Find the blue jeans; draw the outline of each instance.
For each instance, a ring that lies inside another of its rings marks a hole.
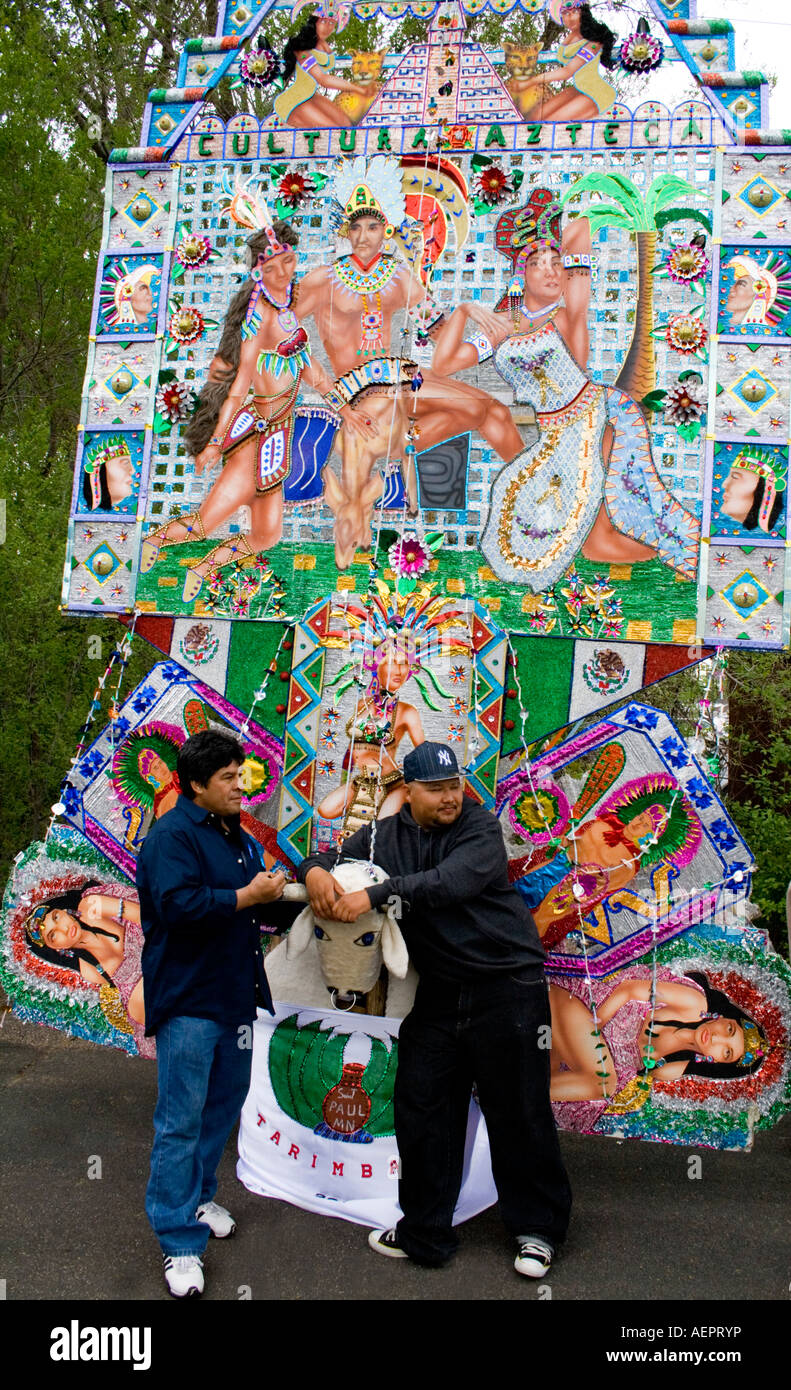
[[[452,1220],[461,1184],[468,1111],[473,1081],[487,1126],[493,1172],[503,1222],[512,1236],[537,1235],[554,1247],[565,1238],[572,1198],[561,1156],[549,1094],[550,1068],[548,1043],[550,1018],[546,985],[541,967],[526,967],[514,974],[480,975],[470,983],[420,979],[413,1009],[401,1024],[395,1091],[395,1131],[401,1162],[399,1198],[403,1216],[397,1227],[400,1246],[417,1263],[440,1266],[458,1246]]]
[[[145,1211],[166,1256],[202,1255],[209,1237],[209,1227],[194,1218],[198,1206],[213,1199],[217,1188],[216,1172],[222,1153],[249,1090],[253,1049],[240,1046],[239,1028],[199,1018],[177,1017],[167,1020],[157,1030],[158,1099],[154,1115],[154,1141]]]

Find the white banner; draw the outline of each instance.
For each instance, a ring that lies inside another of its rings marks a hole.
[[[402,1216],[397,1199],[398,1155],[393,1128],[392,1096],[397,1058],[398,1020],[334,1011],[324,1011],[279,1003],[274,1018],[260,1012],[253,1031],[253,1061],[251,1087],[241,1115],[237,1177],[253,1193],[286,1201],[312,1212],[337,1216],[364,1225],[390,1228]],[[466,1220],[496,1202],[485,1123],[476,1102],[470,1104],[463,1181],[453,1223]]]

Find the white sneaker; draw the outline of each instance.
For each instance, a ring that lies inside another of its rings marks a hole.
[[[200,1296],[204,1289],[204,1280],[202,1260],[197,1255],[185,1255],[183,1256],[164,1256],[164,1268],[165,1278],[170,1294],[177,1298]]]
[[[220,1239],[227,1238],[233,1235],[236,1229],[236,1223],[227,1210],[212,1201],[203,1204],[196,1210],[196,1220],[208,1225],[213,1236]]]
[[[514,1262],[514,1267],[518,1273],[534,1278],[540,1278],[546,1275],[549,1271],[554,1253],[553,1247],[539,1237],[518,1237],[519,1250]]]
[[[378,1253],[394,1258],[404,1259],[408,1258],[407,1254],[398,1243],[398,1235],[395,1228],[384,1230],[373,1230],[369,1232],[368,1241],[369,1247]]]

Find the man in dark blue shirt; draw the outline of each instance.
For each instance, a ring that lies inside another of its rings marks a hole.
[[[175,807],[154,823],[141,849],[136,872],[145,941],[142,960],[147,1035],[156,1034],[159,1091],[146,1211],[163,1251],[167,1287],[175,1297],[200,1295],[204,1286],[201,1258],[210,1233],[220,1238],[232,1235],[236,1225],[228,1212],[214,1202],[217,1165],[250,1086],[252,1029],[258,1004],[273,1013],[260,944],[258,906],[281,897],[285,875],[263,872],[257,843],[240,828],[242,744],[230,735],[209,730],[190,738],[180,750],[177,769],[181,792]]]

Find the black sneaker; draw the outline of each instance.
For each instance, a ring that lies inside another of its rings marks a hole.
[[[541,1278],[549,1272],[554,1251],[552,1246],[541,1238],[527,1236],[518,1238],[518,1253],[514,1262],[514,1267],[517,1272],[532,1278]]]
[[[394,1227],[387,1230],[373,1230],[369,1232],[368,1241],[370,1248],[380,1254],[399,1259],[408,1258],[407,1253],[399,1246],[397,1231]]]

